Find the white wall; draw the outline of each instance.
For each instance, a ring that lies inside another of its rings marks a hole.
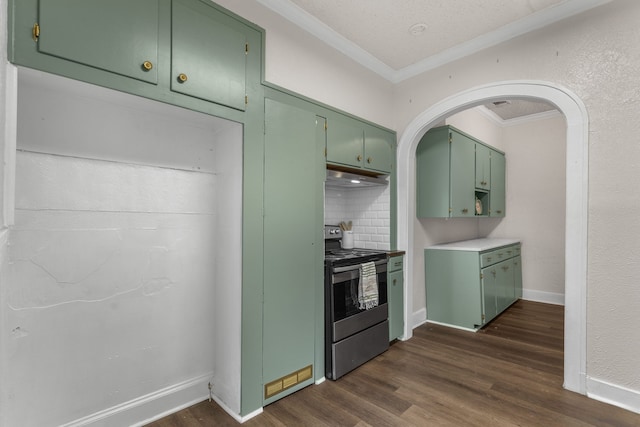
[[[142,420],[158,412],[141,408],[174,393],[176,405],[206,397],[210,381],[219,400],[237,414],[240,409],[240,343],[242,126],[86,84],[24,70],[19,79],[15,222],[10,228],[6,261],[3,265],[6,325],[2,357],[9,369],[3,378],[3,391],[9,405],[3,414],[5,425],[56,425],[76,420],[93,421],[110,412],[114,416],[126,406]],[[33,411],[33,396],[46,396]],[[174,401],[166,399],[160,407],[168,411]]]
[[[566,124],[563,116],[559,113],[554,116],[544,115],[542,119],[504,127],[503,132],[503,145],[507,160],[506,174],[507,180],[506,217],[500,220],[492,219],[480,220],[480,234],[492,237],[516,237],[522,239],[523,298],[557,304],[564,304],[565,252],[566,144]]]
[[[640,69],[640,47],[636,42],[640,36],[640,3],[622,0],[610,3],[578,16],[447,65],[397,85],[394,96],[399,132],[430,106],[468,89],[494,82],[530,79],[552,82],[556,85],[566,87],[584,101],[589,117],[588,273],[587,290],[587,378],[590,384],[603,384],[636,401],[640,393],[640,366],[636,363],[640,348],[640,329],[634,315],[640,310],[640,290],[636,279],[640,274],[640,244],[637,238],[640,233],[640,225],[635,217],[640,208],[640,193],[635,189],[640,166],[640,147],[634,136],[639,134],[640,91],[634,83]]]
[[[395,129],[394,116],[391,103],[393,85],[385,79],[357,64],[349,58],[255,1],[220,0],[216,3],[260,26],[266,30],[266,63],[265,72],[267,81],[316,100],[387,127]]]

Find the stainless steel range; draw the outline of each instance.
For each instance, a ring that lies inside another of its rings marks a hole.
[[[362,364],[387,350],[389,346],[388,309],[387,298],[387,253],[383,251],[356,248],[352,249],[342,249],[340,243],[342,232],[338,226],[325,226],[325,374],[326,378],[336,380]],[[371,262],[375,263],[375,275],[378,286],[378,297],[377,306],[368,309],[359,308],[358,299],[361,265]]]

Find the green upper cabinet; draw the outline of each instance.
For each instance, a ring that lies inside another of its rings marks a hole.
[[[394,160],[395,134],[373,126],[366,126],[364,130],[364,168],[387,173],[392,171]]]
[[[472,183],[474,179],[475,149],[475,141],[463,134],[451,130],[450,135],[451,141],[449,145],[451,150],[450,159],[451,168],[450,171],[450,196],[451,204],[450,217],[468,217],[474,215],[475,203],[475,193]]]
[[[106,87],[237,121],[243,121],[244,113],[250,110],[259,114],[262,107],[262,42],[264,31],[260,28],[207,0],[9,0],[9,60],[15,64]]]
[[[489,216],[494,217],[504,217],[506,214],[506,162],[504,154],[495,151],[491,151],[491,177],[492,185],[490,195],[490,207]]]
[[[361,125],[357,121],[346,118],[334,119],[328,121],[327,128],[327,162],[339,164],[359,168],[363,167],[363,155],[364,131]]]
[[[417,217],[468,217],[474,215],[475,199],[474,191],[475,167],[475,141],[451,127],[447,126],[430,130],[421,140],[416,150],[417,198]]]
[[[39,52],[151,83],[157,83],[158,79],[159,0],[40,0],[39,5],[38,27],[34,27],[34,33],[39,31],[38,44]]]
[[[243,24],[236,20],[202,3],[189,0],[172,0],[171,53],[171,90],[191,96],[218,103],[240,110],[245,108],[246,61],[248,46]]]
[[[416,213],[419,218],[436,217],[445,217],[504,216],[505,184],[505,155],[486,145],[467,134],[451,126],[442,126],[428,131],[421,140],[416,150]]]
[[[476,144],[475,161],[475,188],[480,189],[490,189],[491,183],[490,167],[491,167],[490,161],[491,153],[491,148],[481,144]]]
[[[334,164],[357,168],[378,173],[390,173],[394,161],[395,139],[395,134],[345,116],[328,119],[327,138],[327,162]]]

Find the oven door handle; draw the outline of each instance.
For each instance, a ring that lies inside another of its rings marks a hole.
[[[361,264],[357,262],[357,264],[348,265],[348,266],[337,267],[332,270],[334,273],[338,273],[355,270],[359,270]],[[379,260],[375,261],[376,269],[377,273],[381,272],[386,271],[386,267],[387,261],[386,259],[381,259],[383,260]],[[380,266],[382,265],[386,266],[385,267],[381,269]]]

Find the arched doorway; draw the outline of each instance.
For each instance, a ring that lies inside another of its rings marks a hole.
[[[433,125],[451,114],[495,100],[512,98],[542,100],[555,105],[564,115],[567,123],[566,184],[565,291],[564,385],[565,389],[586,394],[586,295],[587,273],[588,165],[588,118],[586,108],[580,99],[570,90],[548,82],[540,81],[506,81],[493,83],[469,89],[438,102],[415,118],[403,132],[399,142],[398,157],[398,247],[408,249],[405,273],[405,339],[412,336],[413,293],[408,284],[413,284],[413,218],[415,210],[415,150],[421,138]]]

